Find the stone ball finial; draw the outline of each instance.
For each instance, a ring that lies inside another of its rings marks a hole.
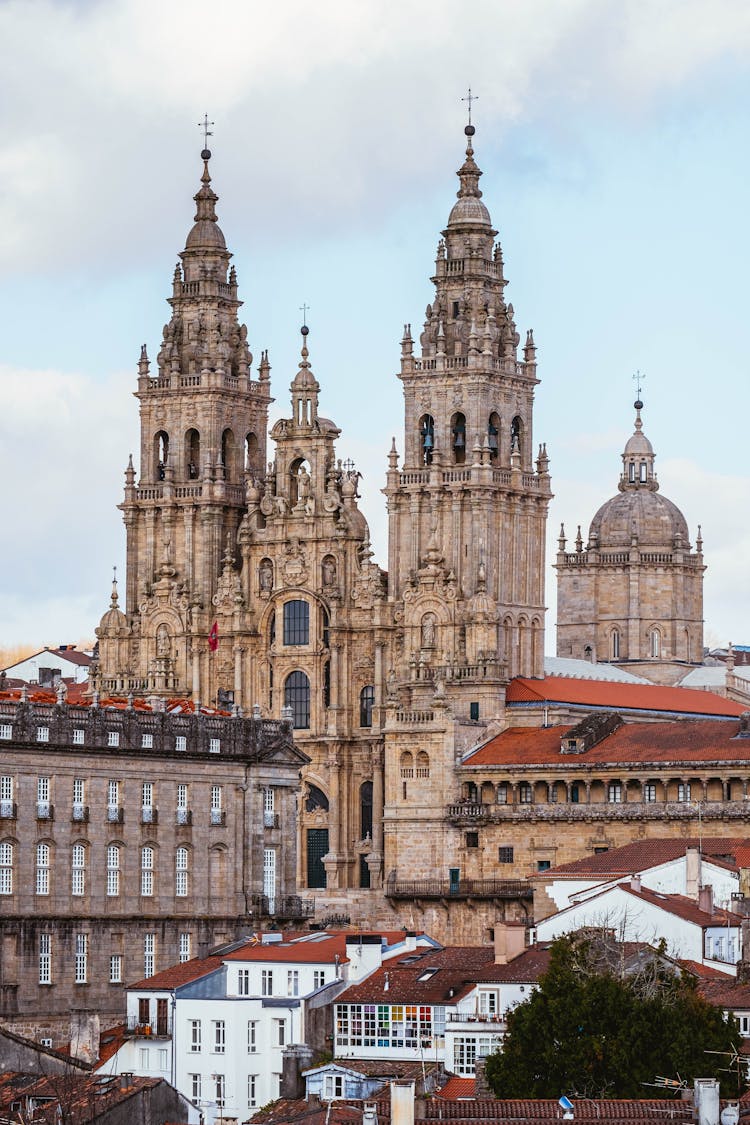
[[[210,149],[204,148],[201,153],[201,158],[204,162],[210,160],[212,154]]]
[[[464,132],[467,137],[471,137],[475,135],[476,130],[474,126],[469,124],[464,127]]]

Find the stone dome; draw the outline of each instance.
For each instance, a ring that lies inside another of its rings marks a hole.
[[[634,535],[640,548],[645,547],[667,551],[671,551],[678,536],[686,549],[689,543],[688,527],[684,516],[673,502],[652,489],[638,487],[622,491],[602,505],[592,519],[589,532],[589,544],[600,549],[629,549]]]
[[[216,221],[204,218],[197,221],[188,234],[185,246],[186,250],[197,249],[226,250],[226,245],[224,234]]]
[[[491,218],[488,209],[479,197],[473,196],[461,196],[453,206],[448,219],[448,225],[452,227],[459,225],[491,225]]]

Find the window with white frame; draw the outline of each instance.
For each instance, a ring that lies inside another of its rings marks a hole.
[[[154,975],[155,969],[156,943],[156,935],[152,933],[144,935],[144,977],[149,977]]]
[[[677,787],[677,798],[678,802],[690,802],[691,798],[691,787],[689,783],[679,783]]]
[[[273,970],[269,969],[262,969],[261,974],[261,996],[273,996]]]
[[[287,971],[287,996],[299,996],[299,970],[295,969],[291,969]]]
[[[189,1036],[188,1040],[190,1053],[200,1053],[202,1048],[201,1020],[189,1020],[188,1027]]]
[[[344,1082],[343,1075],[326,1075],[324,1081],[324,1090],[323,1094],[324,1100],[329,1101],[342,1098],[344,1097]]]
[[[14,846],[12,842],[5,841],[0,844],[0,895],[11,895],[13,892]]]
[[[181,752],[186,750],[187,746],[187,740],[186,736],[182,735],[175,736],[175,750]]]
[[[36,740],[41,743],[45,743],[49,742],[49,726],[38,726]]]
[[[273,827],[275,822],[275,796],[273,787],[266,787],[263,791],[263,801],[264,827]]]
[[[220,753],[221,747],[221,739],[213,737],[209,739],[209,752],[215,754]]]
[[[248,1085],[248,1107],[251,1108],[256,1107],[257,1103],[257,1076],[254,1074],[249,1074],[247,1079]]]
[[[153,783],[149,782],[143,782],[141,788],[141,817],[142,823],[152,823],[154,820],[153,794],[154,795]]]
[[[218,785],[211,786],[210,822],[213,824],[221,824],[223,817],[223,799],[222,786]]]
[[[648,782],[643,785],[643,800],[647,803],[652,803],[656,801],[656,784],[652,782]]]
[[[108,747],[113,748],[119,747],[120,741],[120,735],[118,731],[111,731],[113,730],[107,732],[107,743]]]
[[[85,815],[85,779],[81,778],[73,778],[72,805],[72,820],[79,821],[83,820]]]
[[[480,1014],[490,1016],[496,1016],[498,1012],[499,1002],[499,998],[497,990],[480,989],[478,993],[478,1009]]]
[[[84,933],[77,933],[75,936],[75,975],[74,979],[76,984],[82,984],[87,982],[88,954],[88,934]]]
[[[84,729],[80,728],[73,728],[73,736],[72,740],[74,745],[83,745],[85,741],[85,733]]]
[[[52,983],[52,934],[39,934],[39,985],[47,985]]]
[[[11,739],[12,735],[12,725],[5,723],[0,723],[0,739],[7,740]]]
[[[108,780],[107,795],[107,819],[112,822],[120,821],[120,786],[119,781],[115,779]]]
[[[622,803],[622,784],[618,781],[608,782],[608,788],[607,790],[609,803]]]
[[[158,1049],[158,1060],[159,1070],[166,1071],[168,1066],[168,1053],[166,1049]]]
[[[226,1046],[226,1029],[224,1020],[212,1020],[213,1032],[213,1053],[224,1054]]]
[[[122,954],[111,954],[109,962],[109,983],[122,983]]]
[[[257,1035],[258,1021],[254,1020],[249,1020],[247,1026],[247,1049],[248,1053],[257,1053]]]
[[[519,803],[533,803],[533,793],[531,785],[527,782],[521,782],[518,786],[518,799]]]
[[[148,1048],[140,1048],[139,1055],[139,1064],[141,1072],[147,1072],[150,1067],[150,1052]]]
[[[750,1037],[750,1014],[734,1012],[734,1014],[739,1026],[739,1032],[742,1037]]]
[[[154,848],[148,845],[141,848],[141,896],[153,896],[154,863]]]
[[[218,1074],[213,1075],[215,1083],[215,1100],[218,1108],[223,1108],[225,1104],[226,1089],[225,1074]]]
[[[456,1036],[454,1040],[453,1072],[458,1075],[474,1075],[477,1053],[477,1037]]]
[[[188,1079],[190,1084],[191,1094],[191,1100],[196,1103],[201,1100],[201,1074],[199,1073],[188,1074]]]
[[[185,824],[189,823],[188,804],[188,785],[185,783],[177,783],[176,813],[176,820],[177,824]]]
[[[186,897],[188,894],[189,854],[186,846],[181,846],[176,849],[175,893],[177,897]]]
[[[106,893],[108,897],[115,897],[120,895],[120,847],[115,844],[107,846],[106,859]]]
[[[313,987],[316,988],[322,987],[325,983],[325,970],[313,970]]]
[[[0,817],[4,817],[8,818],[13,816],[13,802],[14,780],[12,776],[3,774],[0,778]]]
[[[275,1019],[276,1029],[275,1040],[278,1046],[284,1046],[286,1041],[286,1021],[283,1019]]]
[[[40,820],[49,818],[51,814],[50,797],[50,778],[46,776],[37,778],[37,816]]]
[[[36,868],[35,891],[37,895],[48,895],[50,882],[50,845],[43,843],[37,845],[36,850]]]
[[[182,963],[189,961],[191,958],[192,936],[190,932],[181,932],[179,935],[179,962]]]
[[[83,896],[85,892],[85,867],[86,853],[85,846],[80,843],[73,844],[72,853],[71,888],[71,892],[73,896]]]
[[[250,996],[250,981],[251,975],[249,969],[238,969],[237,991],[239,996]]]
[[[142,748],[146,748],[149,749],[153,748],[153,734],[149,733],[142,734],[141,743]]]

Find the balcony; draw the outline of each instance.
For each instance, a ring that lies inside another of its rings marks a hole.
[[[264,828],[271,828],[269,829],[279,828],[280,824],[279,818],[279,814],[274,812],[264,811],[263,820]]]
[[[0,801],[0,819],[10,819],[15,820],[17,817],[17,807],[15,801],[4,799]]]
[[[216,809],[212,808],[210,811],[210,824],[213,826],[226,826],[226,812],[222,809]]]
[[[496,1013],[466,1012],[448,1012],[446,1015],[446,1022],[453,1024],[476,1024],[476,1023],[488,1025],[488,1030],[497,1031],[504,1031],[506,1023],[505,1017]]]
[[[177,808],[176,813],[176,824],[179,826],[192,826],[192,811],[186,808]]]
[[[50,820],[54,819],[54,806],[48,801],[37,801],[36,806],[36,816],[37,820]]]
[[[172,1030],[172,1021],[170,1016],[162,1019],[150,1019],[143,1022],[133,1015],[128,1015],[125,1033],[127,1037],[171,1038]]]
[[[255,894],[251,896],[251,908],[253,914],[265,917],[272,917],[278,920],[299,920],[313,917],[315,913],[315,900],[304,900],[296,895],[289,895],[271,896]]]
[[[84,823],[89,821],[89,807],[79,803],[75,803],[72,807],[71,814],[71,820],[74,822]]]
[[[532,889],[525,880],[509,880],[460,878],[457,882],[446,879],[401,880],[391,877],[386,883],[384,891],[386,897],[397,899],[491,899],[514,900],[532,898]]]
[[[552,803],[484,804],[465,802],[449,805],[446,809],[447,818],[456,825],[480,825],[522,822],[652,821],[697,820],[699,814],[695,803],[674,801],[664,802],[623,801],[619,802],[573,803]],[[702,820],[747,820],[750,815],[750,801],[701,801],[700,806]]]
[[[107,814],[106,818],[109,823],[124,823],[124,810],[122,806],[108,805],[107,808]]]
[[[152,806],[142,806],[141,811],[141,824],[155,825],[158,821],[158,809]]]

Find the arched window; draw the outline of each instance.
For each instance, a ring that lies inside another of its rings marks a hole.
[[[359,726],[368,728],[372,726],[372,714],[374,703],[375,693],[373,685],[367,685],[360,691],[360,713]]]
[[[235,475],[234,470],[235,444],[234,436],[232,430],[228,428],[223,431],[221,443],[221,463],[224,470],[224,476],[226,480],[233,480]]]
[[[498,413],[494,412],[490,415],[488,423],[488,442],[491,462],[498,459],[499,451],[500,419]]]
[[[463,413],[455,413],[451,421],[451,433],[453,457],[454,463],[459,464],[465,463],[466,455],[466,419]]]
[[[168,461],[169,445],[169,435],[164,431],[160,431],[156,433],[154,440],[154,478],[157,480],[163,480],[165,476],[165,469]]]
[[[189,855],[187,847],[181,846],[176,849],[175,872],[175,895],[178,897],[186,897],[188,894],[188,873]]]
[[[305,645],[309,644],[309,605],[305,600],[296,599],[285,602],[283,608],[283,642],[285,646]]]
[[[49,895],[50,861],[50,848],[48,844],[37,844],[36,851],[36,872],[35,891],[37,895]]]
[[[257,438],[255,434],[251,432],[246,435],[244,449],[244,468],[245,472],[249,472],[256,468],[258,460],[259,447]]]
[[[0,895],[11,895],[13,891],[14,846],[12,842],[7,841],[0,843]]]
[[[153,896],[154,850],[152,846],[144,846],[141,850],[141,896]]]
[[[75,843],[72,849],[72,863],[71,892],[73,896],[83,896],[85,892],[85,872],[86,850],[84,845],[80,843]]]
[[[647,465],[645,461],[640,462],[640,483],[647,483]]]
[[[297,729],[308,729],[310,725],[310,683],[306,674],[301,671],[294,671],[287,677],[284,687],[284,705],[291,708],[292,712],[293,727]]]
[[[187,431],[185,438],[185,472],[186,478],[190,480],[199,478],[200,472],[200,437],[199,433],[196,429],[192,428]]]
[[[656,627],[650,630],[649,637],[649,649],[650,657],[654,659],[659,659],[661,654],[661,639],[659,631]]]
[[[516,452],[523,458],[523,423],[520,416],[515,416],[511,423],[511,453]]]
[[[364,840],[368,837],[372,838],[373,818],[373,785],[372,781],[364,781],[360,787],[360,839]]]
[[[401,753],[400,764],[401,779],[411,779],[414,775],[414,761],[413,754],[409,751],[405,751]]]
[[[428,753],[421,749],[417,754],[416,761],[416,778],[427,779],[430,777],[430,761]]]
[[[119,845],[114,844],[107,847],[106,862],[107,877],[106,880],[106,892],[108,897],[115,897],[120,895],[120,849]]]
[[[305,803],[305,808],[307,812],[311,812],[317,809],[328,811],[329,807],[329,802],[327,797],[323,791],[318,787],[312,784],[308,783],[308,791]]]
[[[616,628],[612,630],[611,637],[611,659],[616,660],[620,659],[620,630]]]
[[[427,465],[431,464],[434,450],[434,420],[431,415],[425,414],[420,421],[420,433],[422,460],[423,464]]]

